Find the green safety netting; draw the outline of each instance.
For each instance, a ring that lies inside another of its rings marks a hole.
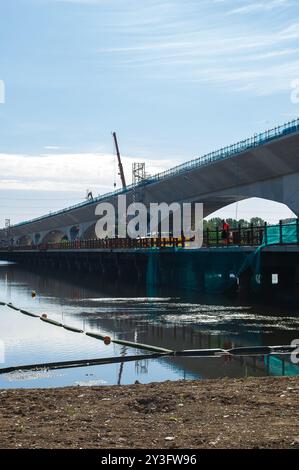
[[[269,226],[265,228],[262,245],[264,246],[274,244],[291,244],[298,243],[299,239],[298,226],[299,225],[295,222],[287,224],[281,225]]]
[[[230,259],[228,259],[226,247],[221,250],[208,252],[205,258],[202,254],[201,262],[194,267],[192,263],[192,257],[182,257],[180,266],[177,260],[176,268],[172,270],[177,274],[172,278],[173,285],[195,290],[201,287],[208,293],[214,294],[227,292],[234,290],[241,276],[248,270],[251,272],[251,287],[255,290],[259,290],[261,283],[261,265],[263,249],[270,245],[291,244],[298,244],[297,235],[299,225],[296,221],[286,224],[282,224],[270,226],[265,226],[261,245],[248,254],[245,250],[240,250],[235,253],[230,253]],[[159,256],[155,255],[156,252],[152,252],[149,258],[147,269],[147,283],[149,291],[153,297],[154,295],[152,291],[154,285],[163,283],[165,281],[161,273],[163,271],[167,279],[170,275],[170,271],[167,259],[164,266],[159,264]],[[202,280],[199,274],[202,266],[204,266]]]
[[[262,244],[252,253],[250,254],[244,262],[239,271],[238,276],[250,266],[253,274],[252,279],[252,287],[259,287],[260,282],[261,268],[261,255],[262,249],[269,245],[282,244],[297,244],[299,241],[299,226],[296,220],[290,223],[286,224],[270,226],[266,226],[264,232]]]

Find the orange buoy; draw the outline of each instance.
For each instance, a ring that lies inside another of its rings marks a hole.
[[[108,336],[104,337],[104,341],[103,339],[105,345],[109,345],[111,342],[111,338]]]

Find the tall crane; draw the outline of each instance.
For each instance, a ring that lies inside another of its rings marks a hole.
[[[118,162],[119,173],[121,180],[123,189],[127,188],[126,187],[126,182],[123,167],[120,154],[118,143],[117,139],[116,132],[113,132],[112,134],[114,141]]]

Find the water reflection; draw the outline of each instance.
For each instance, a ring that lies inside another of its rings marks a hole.
[[[205,297],[198,298],[198,294],[175,291],[151,291],[149,295],[145,288],[123,286],[119,284],[103,284],[96,278],[78,273],[71,275],[38,273],[24,269],[16,265],[9,265],[2,263],[0,267],[0,299],[37,313],[46,313],[52,318],[89,331],[104,333],[112,337],[156,345],[172,349],[213,348],[228,348],[236,346],[288,344],[299,335],[299,318],[296,311],[285,311],[264,306],[234,305],[231,301]],[[136,362],[47,372],[16,372],[0,377],[0,387],[41,387],[70,385],[131,383],[137,380],[143,383],[171,379],[176,379],[257,376],[265,375],[298,374],[299,367],[291,363],[287,357],[283,360],[277,356],[269,358],[265,357],[228,358],[167,358],[152,360],[141,360]],[[70,332],[22,315],[6,307],[0,307],[0,331],[6,347],[5,366],[32,363],[137,354],[142,351],[113,344],[108,346],[90,337]],[[32,300],[31,292],[34,288],[39,295]]]

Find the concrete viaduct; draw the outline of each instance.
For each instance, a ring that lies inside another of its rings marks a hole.
[[[123,190],[119,190],[44,216],[12,226],[7,230],[0,230],[0,241],[2,245],[8,242],[12,244],[26,245],[67,240],[95,238],[95,224],[98,218],[95,214],[95,208],[99,202],[110,202],[116,207],[118,194],[126,194],[128,204],[134,200],[148,204],[152,202],[200,202],[204,204],[204,217],[234,202],[254,197],[262,198],[282,203],[289,207],[295,214],[299,216],[299,118],[276,128],[211,153],[151,177],[134,186],[132,185]]]

